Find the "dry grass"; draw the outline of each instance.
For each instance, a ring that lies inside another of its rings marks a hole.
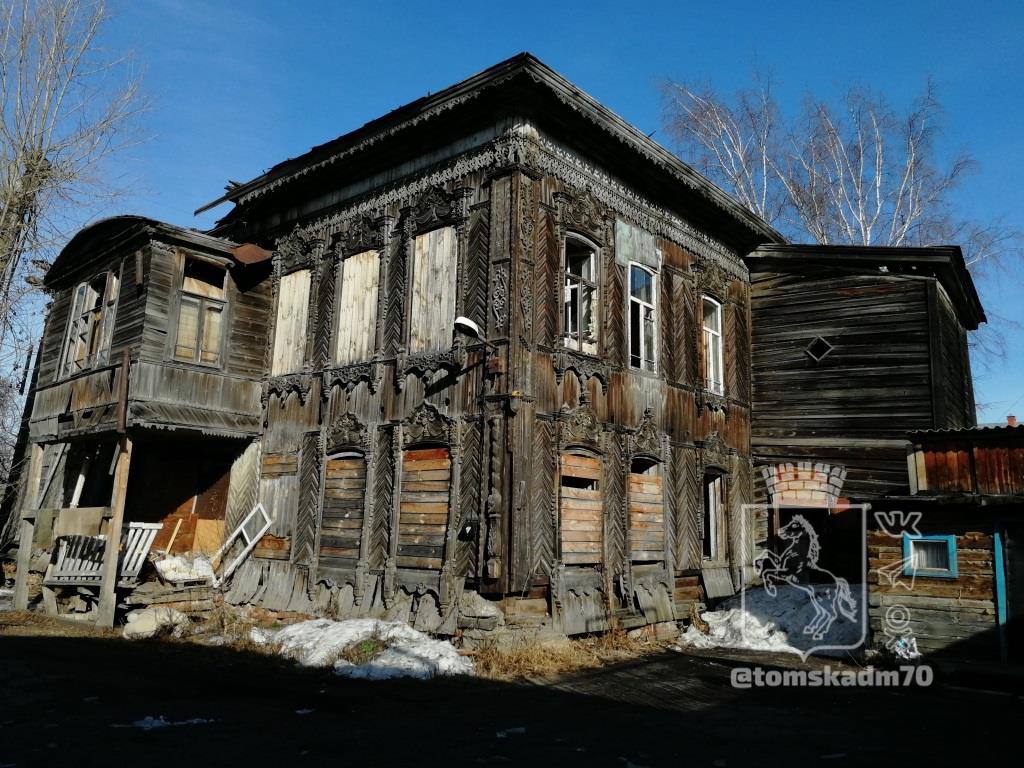
[[[500,647],[496,644],[488,645],[472,653],[478,674],[488,678],[509,681],[538,678],[551,679],[574,673],[634,659],[659,651],[663,646],[657,642],[632,638],[620,630],[598,636],[573,639],[562,642],[541,642],[526,640],[508,647]]]
[[[374,636],[348,646],[338,653],[338,658],[358,666],[372,661],[375,657],[388,648],[387,643],[380,637],[374,634]]]

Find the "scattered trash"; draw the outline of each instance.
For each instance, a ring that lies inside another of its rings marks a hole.
[[[127,639],[146,639],[165,634],[170,634],[176,637],[182,636],[191,622],[186,615],[172,608],[158,607],[134,610],[128,613],[126,617],[127,622],[122,631],[123,637]]]
[[[148,716],[140,720],[135,721],[130,724],[114,724],[110,727],[121,728],[128,728],[132,727],[141,729],[146,731],[163,728],[190,725],[207,724],[217,722],[213,719],[203,718],[193,718],[177,721],[170,721],[163,715],[156,717]]]
[[[10,589],[0,589],[0,611],[6,611],[13,610],[14,595],[14,591]]]
[[[407,677],[426,679],[439,675],[474,674],[473,662],[462,656],[449,642],[433,639],[402,622],[391,622],[372,619],[355,619],[343,621],[317,619],[294,624],[277,631],[254,629],[250,631],[250,640],[257,644],[278,644],[280,654],[295,660],[304,666],[333,667],[336,673],[345,677],[374,680]],[[364,663],[355,664],[341,657],[345,650],[369,641],[379,642],[383,650]]]
[[[172,584],[177,584],[196,582],[204,584],[212,583],[215,574],[211,562],[203,556],[196,556],[192,558],[181,556],[172,556],[156,562],[155,566],[161,579]]]
[[[917,647],[916,638],[909,636],[900,636],[893,644],[892,650],[896,657],[902,660],[914,660],[920,658],[921,654]]]

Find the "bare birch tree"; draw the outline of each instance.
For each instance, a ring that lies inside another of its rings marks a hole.
[[[955,242],[963,246],[968,264],[977,268],[1009,253],[1019,254],[1020,233],[998,222],[974,222],[959,219],[950,208],[950,195],[974,164],[966,153],[940,159],[934,145],[942,123],[942,109],[930,82],[921,96],[903,113],[896,111],[883,96],[861,88],[851,87],[836,104],[808,97],[795,119],[783,120],[767,79],[758,75],[754,87],[727,98],[710,89],[670,81],[664,88],[666,126],[683,158],[695,164],[734,197],[795,241],[809,238],[823,244],[920,245]]]
[[[55,251],[75,227],[102,209],[120,189],[111,172],[110,157],[137,139],[137,118],[144,105],[139,93],[137,76],[128,57],[109,53],[103,46],[101,36],[108,17],[103,0],[6,0],[0,7],[0,273],[0,482],[7,476],[15,436],[19,428],[21,404],[19,393],[28,372],[29,358],[39,331],[39,281]]]

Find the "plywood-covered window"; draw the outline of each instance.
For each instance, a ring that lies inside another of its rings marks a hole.
[[[560,530],[562,561],[567,565],[592,565],[602,562],[603,527],[602,503],[600,493],[601,467],[600,458],[577,454],[564,454],[561,459],[560,502]]]
[[[271,375],[281,375],[301,371],[305,358],[306,336],[308,319],[311,278],[311,270],[305,269],[287,274],[280,280],[275,328]]]
[[[631,559],[636,562],[652,562],[664,560],[665,551],[664,498],[660,463],[644,458],[635,458],[631,464],[629,478],[629,515]]]
[[[706,296],[702,298],[703,355],[705,388],[713,393],[724,394],[723,316],[723,307],[719,302],[712,298]]]
[[[565,346],[590,354],[597,354],[597,315],[598,295],[596,250],[589,243],[574,237],[567,237],[565,243],[564,263],[565,277],[563,292],[563,336]]]
[[[397,566],[409,568],[440,569],[443,563],[445,537],[447,533],[451,479],[451,460],[447,447],[431,447],[407,450],[403,453],[401,482],[398,553]]]
[[[369,360],[374,352],[378,299],[379,267],[379,253],[373,249],[346,258],[342,263],[340,273],[341,282],[335,362],[339,364],[348,364]]]
[[[649,371],[654,371],[656,367],[656,331],[655,300],[656,295],[655,284],[656,277],[653,271],[640,265],[630,264],[629,271],[629,345],[630,366]]]
[[[175,340],[174,357],[179,360],[213,366],[221,365],[226,304],[226,269],[216,264],[200,259],[185,257],[183,264],[178,306],[178,319]]]
[[[68,332],[63,353],[62,376],[67,376],[108,363],[120,282],[118,273],[111,271],[97,276],[76,286],[73,293]]]
[[[725,512],[726,508],[725,489],[725,477],[718,473],[709,473],[704,475],[703,486],[703,537],[702,550],[703,558],[710,561],[718,561],[724,559],[725,525]]]
[[[322,515],[319,552],[321,565],[343,567],[354,567],[360,555],[361,537],[366,489],[366,461],[362,454],[353,452],[335,454],[326,460],[324,470],[323,510]]]
[[[453,339],[453,326],[456,308],[457,264],[457,239],[454,227],[442,227],[415,237],[411,280],[412,290],[409,323],[409,351],[414,354],[450,349]]]

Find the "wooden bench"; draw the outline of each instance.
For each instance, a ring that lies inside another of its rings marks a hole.
[[[87,586],[100,586],[102,582],[102,568],[107,539],[105,535],[92,536],[77,534],[56,536],[54,543],[54,549],[43,580],[43,587]],[[135,585],[154,539],[163,524],[157,523],[129,523],[122,532],[118,571],[118,586],[126,587]]]

